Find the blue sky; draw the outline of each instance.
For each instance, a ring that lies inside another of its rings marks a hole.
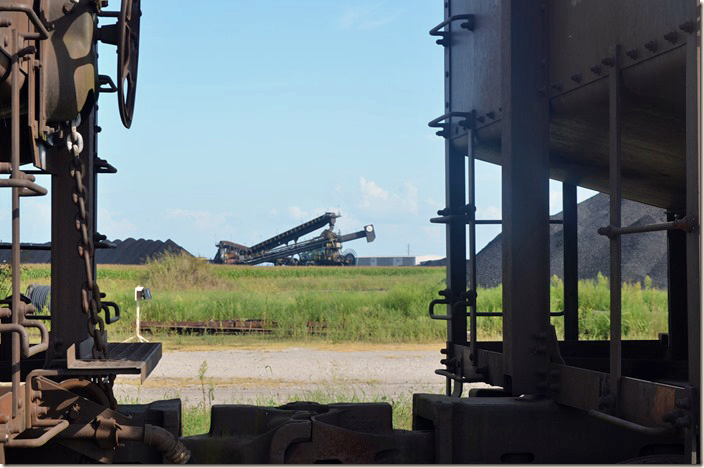
[[[251,245],[326,211],[341,211],[337,226],[345,233],[361,229],[366,224],[374,223],[378,237],[373,244],[357,241],[346,245],[364,255],[445,255],[444,227],[427,222],[444,204],[444,143],[426,123],[443,112],[443,52],[427,31],[442,20],[442,2],[429,0],[222,0],[202,5],[183,0],[141,2],[143,10],[136,109],[132,129],[125,130],[120,122],[115,95],[103,95],[100,100],[100,155],[119,169],[117,175],[101,175],[98,230],[112,239],[137,238],[172,239],[196,255],[213,257],[217,241],[224,239]],[[30,243],[49,241],[49,197],[23,200],[22,240]],[[500,169],[480,162],[478,169],[478,213],[481,218],[500,217]],[[100,72],[114,77],[116,55],[112,46],[100,45]],[[478,242],[481,247],[498,233],[497,227],[479,227]],[[551,184],[552,212],[559,211],[559,184]],[[2,241],[10,240],[9,223],[3,223]],[[110,0],[112,10],[119,8],[119,2]],[[9,211],[4,209],[0,219],[8,219]],[[38,181],[49,186],[48,177]]]

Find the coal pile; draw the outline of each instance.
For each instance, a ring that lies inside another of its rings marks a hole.
[[[598,194],[578,204],[578,271],[580,279],[595,279],[599,273],[609,277],[609,239],[597,233],[597,228],[609,225],[609,195]],[[667,284],[667,264],[666,233],[662,231],[622,236],[622,277],[625,282],[644,282],[646,275],[652,279],[653,286],[664,288]],[[502,269],[501,258],[502,236],[501,233],[477,254],[477,282],[482,287],[495,287],[502,282]],[[661,209],[624,199],[622,203],[622,226],[641,225],[666,222],[665,211]],[[551,274],[563,278],[563,233],[561,225],[550,225],[550,266]],[[423,266],[436,266],[445,264],[445,259],[429,262],[423,262]],[[552,219],[562,219],[562,213],[553,216]]]
[[[100,264],[144,264],[148,258],[156,257],[167,252],[184,252],[188,254],[186,250],[174,242],[170,239],[165,241],[128,238],[124,240],[107,241],[116,245],[116,248],[104,248],[96,249],[96,261]],[[51,254],[50,250],[22,250],[21,255],[21,261],[24,263],[50,263],[51,259]],[[9,263],[11,260],[11,251],[3,248],[0,252],[0,263]],[[48,242],[44,244],[31,244],[37,246],[42,246],[46,248],[50,245]]]
[[[175,253],[182,252],[189,253],[184,249],[169,238],[165,241],[128,238],[122,241],[115,239],[116,248],[106,249],[98,249],[96,255],[96,261],[100,264],[144,264],[148,258],[153,258],[168,252]]]

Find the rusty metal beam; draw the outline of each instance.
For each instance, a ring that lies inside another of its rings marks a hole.
[[[78,248],[81,242],[81,234],[76,228],[75,220],[77,208],[72,201],[75,185],[71,170],[72,154],[62,146],[51,150],[47,160],[52,177],[51,275],[52,297],[52,331],[48,357],[48,361],[55,359],[63,360],[68,349],[73,343],[77,346],[89,338],[87,327],[83,325],[89,319],[82,310],[81,299],[81,288],[87,280],[84,261],[79,255]],[[93,169],[95,149],[95,106],[89,104],[88,109],[84,111],[78,131],[84,136],[84,148],[80,156],[85,168],[83,172],[83,183],[87,193],[87,209],[92,220],[94,193],[94,184]],[[89,238],[93,238],[95,226],[88,226]]]
[[[549,324],[549,124],[549,109],[546,89],[548,78],[546,40],[546,15],[543,2],[535,0],[505,0],[502,4],[502,77],[503,81],[502,180],[502,204],[503,234],[502,257],[504,318],[503,322],[505,389],[515,394],[540,394],[538,372],[547,370],[548,357],[540,341],[546,338]]]

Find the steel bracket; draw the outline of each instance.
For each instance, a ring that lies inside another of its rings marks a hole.
[[[459,117],[463,119],[458,122],[458,125],[466,129],[470,127],[471,123],[467,121],[472,116],[472,112],[460,112],[455,111],[451,112],[448,112],[433,120],[428,123],[428,126],[432,128],[439,128],[443,129],[435,134],[444,138],[449,138],[450,134],[448,130],[451,122],[443,122],[453,117]]]
[[[440,31],[454,21],[463,21],[460,27],[469,31],[473,31],[475,24],[475,18],[473,14],[462,14],[451,16],[430,30],[429,34],[432,36],[441,37],[435,42],[439,45],[446,47],[449,45],[448,35],[449,37],[449,31]]]

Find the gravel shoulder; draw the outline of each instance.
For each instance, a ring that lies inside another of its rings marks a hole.
[[[434,374],[442,357],[437,346],[409,346],[406,350],[401,346],[385,346],[368,349],[351,348],[289,347],[278,349],[232,349],[165,352],[159,364],[143,385],[136,376],[120,376],[115,385],[115,395],[121,403],[142,403],[165,398],[181,398],[185,405],[197,405],[210,395],[213,403],[244,403],[267,404],[295,399],[300,400],[310,399],[371,400],[386,397],[392,399],[408,397],[415,392],[441,392],[444,388],[444,379]],[[208,366],[201,380],[199,369]]]

